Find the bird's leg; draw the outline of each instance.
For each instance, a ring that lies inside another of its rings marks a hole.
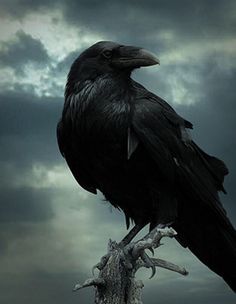
[[[140,230],[142,230],[145,225],[146,224],[136,224],[130,231],[122,240],[119,244],[120,247],[124,247],[131,242],[132,239],[137,235]]]

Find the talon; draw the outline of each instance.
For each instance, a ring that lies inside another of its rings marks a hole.
[[[147,249],[152,253],[152,256],[154,256],[154,249],[151,247]]]
[[[145,265],[145,267],[150,268],[151,268],[152,272],[152,273],[149,279],[151,279],[156,273],[156,269],[155,265],[152,261],[150,257],[144,252],[143,252],[141,256],[141,258],[143,261]]]
[[[151,276],[148,278],[151,279],[155,276],[156,272],[156,267],[155,266],[151,266],[152,272]]]

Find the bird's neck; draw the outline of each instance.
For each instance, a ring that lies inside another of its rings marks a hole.
[[[128,91],[132,86],[132,81],[133,81],[130,76],[131,73],[126,71],[121,71],[123,72],[115,73],[109,73],[101,75],[97,75],[97,77],[95,78],[82,79],[78,78],[76,79],[72,79],[68,77],[68,79],[65,91],[65,96],[66,98],[73,93],[77,93],[90,83],[90,85],[100,87],[101,90],[104,87],[111,89],[119,89],[124,91]]]

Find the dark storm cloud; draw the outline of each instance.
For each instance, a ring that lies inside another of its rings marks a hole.
[[[190,1],[186,0],[174,1],[169,0],[129,1],[100,1],[96,0],[88,1],[66,1],[62,0],[54,1],[30,1],[23,0],[19,1],[3,2],[3,9],[10,15],[15,17],[24,15],[31,12],[36,12],[40,9],[45,9],[57,7],[62,9],[66,21],[70,24],[78,26],[85,30],[88,30],[104,34],[112,40],[119,40],[125,43],[136,43],[154,48],[158,47],[159,52],[173,44],[180,43],[185,43],[195,39],[199,39],[199,44],[206,42],[210,39],[215,38],[226,38],[233,35],[236,24],[236,19],[233,13],[235,9],[235,2],[232,0],[227,1],[215,0],[213,6],[211,0]],[[174,34],[171,39],[162,35],[162,30]]]
[[[159,41],[159,50],[165,41],[158,39],[158,33],[163,30],[170,31],[174,34],[176,40],[182,41],[187,38],[191,39],[205,36],[206,39],[213,36],[218,37],[224,35],[225,38],[225,31],[229,34],[233,32],[235,21],[232,14],[232,9],[234,9],[234,1],[214,1],[214,6],[210,0],[192,1],[183,0],[179,1],[162,0],[156,1],[102,1],[96,1],[77,1],[63,2],[65,17],[69,24],[70,23],[81,25],[91,30],[106,33],[112,38],[120,39],[123,41],[136,41],[137,43],[154,44]]]
[[[49,7],[51,8],[59,2],[60,1],[48,0],[33,1],[29,0],[14,0],[10,1],[6,0],[2,0],[0,4],[1,12],[0,11],[0,16],[9,17],[13,18],[14,19],[18,18],[21,19],[28,14],[34,12],[39,11],[37,12],[45,13],[47,12]]]
[[[0,43],[0,66],[5,67],[10,67],[15,70],[16,73],[19,74],[23,73],[25,65],[32,63],[39,65],[43,65],[49,62],[49,57],[45,48],[40,40],[35,39],[31,36],[27,34],[22,31],[18,31],[14,39],[4,42]]]
[[[11,161],[18,164],[29,165],[35,162],[41,162],[50,163],[57,162],[60,157],[57,146],[56,137],[56,125],[61,113],[63,100],[61,98],[45,97],[38,97],[28,92],[20,91],[14,92],[9,91],[0,93],[0,131],[1,153],[0,160],[5,161]]]
[[[22,91],[16,92],[2,92],[0,95],[0,137],[1,153],[0,157],[1,169],[0,202],[0,222],[32,221],[35,222],[50,219],[53,215],[51,207],[51,202],[52,192],[45,189],[36,189],[29,187],[15,187],[16,181],[22,180],[28,176],[34,163],[54,164],[61,160],[56,142],[56,124],[61,110],[60,103],[57,98],[38,97]]]

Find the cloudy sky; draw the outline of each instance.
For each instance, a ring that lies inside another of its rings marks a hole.
[[[232,0],[182,0],[108,1],[18,0],[2,0],[0,6],[0,159],[1,170],[0,195],[0,300],[2,304],[22,303],[41,304],[56,304],[93,303],[93,289],[87,289],[77,293],[71,293],[72,285],[91,276],[91,268],[106,251],[108,238],[120,240],[126,232],[123,215],[104,202],[101,195],[95,196],[86,192],[77,185],[58,151],[55,134],[55,130],[63,105],[63,94],[67,73],[71,64],[81,51],[99,40],[111,40],[127,44],[145,47],[158,55],[162,64],[157,67],[144,68],[134,73],[134,78],[165,99],[183,116],[194,123],[193,137],[206,151],[223,159],[231,171],[225,182],[228,195],[221,198],[232,222],[236,225],[236,135],[236,89],[236,3]],[[145,281],[144,303],[157,303],[176,304],[186,302],[193,304],[202,303],[235,304],[235,296],[224,282],[196,259],[188,250],[183,248],[174,240],[166,240],[165,245],[156,253],[161,257],[186,267],[190,273],[187,278],[161,269],[151,281],[149,271],[140,271],[137,276]]]

